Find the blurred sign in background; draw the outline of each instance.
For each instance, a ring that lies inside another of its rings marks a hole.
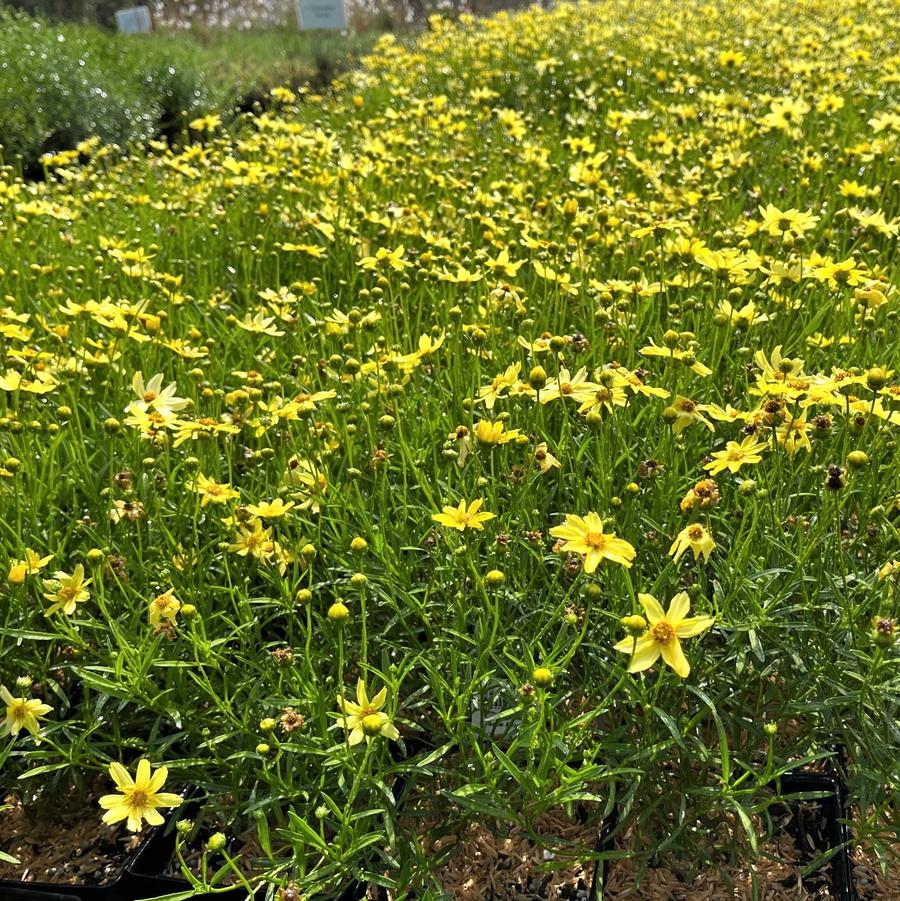
[[[315,0],[143,0],[131,0],[134,4],[148,7],[154,30],[209,29],[297,28],[298,14],[305,28],[345,28],[346,26],[306,25],[309,20],[308,7],[321,5]],[[380,27],[422,26],[431,13],[455,14],[462,12],[486,14],[505,8],[523,7],[535,0],[345,0],[344,15],[353,26],[365,21]],[[89,22],[109,27],[116,26],[116,13],[128,4],[129,0],[0,0],[0,7],[13,7],[31,14],[39,14],[55,21]],[[322,0],[323,14],[325,5],[335,5],[332,0]]]
[[[325,30],[347,30],[347,19],[344,0],[297,0],[297,8],[298,22],[301,29],[308,30],[320,29]]]
[[[147,6],[143,5],[119,10],[115,12],[116,25],[119,32],[128,34],[147,33],[151,31],[152,25],[150,11]]]

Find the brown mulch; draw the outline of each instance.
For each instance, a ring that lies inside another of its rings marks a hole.
[[[441,886],[458,901],[483,901],[489,897],[498,901],[564,901],[586,898],[593,878],[594,863],[582,860],[580,856],[595,849],[598,835],[598,826],[573,821],[560,810],[542,815],[535,823],[532,836],[517,826],[512,826],[500,834],[495,826],[470,823],[429,843],[427,848],[433,856],[448,851],[451,856],[436,874]]]
[[[710,869],[692,878],[676,873],[677,865],[664,865],[646,870],[639,888],[633,887],[638,868],[636,863],[626,858],[612,861],[607,887],[603,894],[604,901],[716,901],[811,901],[824,901],[835,896],[824,886],[811,892],[804,886],[801,876],[802,864],[794,841],[789,835],[782,834],[760,847],[760,858],[751,864],[724,866],[720,870]]]
[[[124,858],[140,844],[141,836],[125,832],[121,824],[107,826],[101,822],[102,811],[93,796],[75,801],[67,797],[31,800],[26,806],[15,794],[3,797],[3,803],[12,805],[11,809],[0,812],[0,848],[18,859],[18,865],[0,861],[0,879],[59,884],[107,885],[115,880],[123,868]]]

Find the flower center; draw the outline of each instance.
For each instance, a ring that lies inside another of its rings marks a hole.
[[[149,803],[149,796],[144,790],[136,789],[130,793],[128,802],[131,809],[137,811],[143,810],[147,808]]]
[[[156,392],[150,391],[146,391],[143,395],[143,399],[145,402],[150,403],[155,400],[158,396]]]
[[[688,531],[688,537],[693,541],[697,541],[701,540],[704,535],[704,530],[702,526],[696,525],[691,527]]]
[[[675,638],[675,630],[672,625],[665,621],[661,621],[652,626],[651,630],[651,634],[654,641],[659,644],[667,644]]]
[[[584,536],[584,541],[590,548],[599,549],[603,547],[605,543],[605,537],[603,533],[593,532],[589,532]]]

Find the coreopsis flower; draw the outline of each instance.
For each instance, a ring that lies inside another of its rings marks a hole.
[[[753,435],[744,438],[740,443],[733,441],[728,442],[725,450],[711,453],[712,461],[704,465],[704,469],[714,476],[727,469],[734,474],[744,465],[758,464],[762,458],[762,454],[767,448],[767,444],[756,440]]]
[[[358,265],[363,269],[367,270],[380,268],[385,264],[395,270],[403,270],[411,265],[408,261],[404,260],[403,256],[405,248],[401,245],[392,251],[385,248],[379,248],[374,255],[365,257],[358,261]]]
[[[254,505],[247,505],[247,510],[252,514],[257,517],[269,519],[282,517],[292,509],[295,505],[293,501],[286,502],[281,498],[276,498],[275,500]]]
[[[486,447],[506,444],[514,441],[522,435],[521,431],[517,429],[506,431],[503,421],[480,420],[475,427],[475,437],[480,444]]]
[[[802,212],[796,209],[782,211],[770,203],[764,208],[760,205],[759,210],[762,220],[762,230],[773,236],[779,236],[786,233],[791,233],[798,236],[815,227],[820,218],[808,212]]]
[[[165,623],[174,624],[182,603],[174,595],[172,588],[150,600],[148,615],[150,625],[154,628],[159,628]]]
[[[6,706],[6,718],[0,725],[0,735],[16,737],[23,728],[35,736],[39,735],[40,727],[38,719],[51,712],[52,707],[36,699],[28,699],[24,697],[14,697],[5,686],[0,685],[0,699]]]
[[[691,488],[680,502],[680,508],[683,513],[693,508],[710,509],[717,504],[720,498],[720,493],[717,484],[712,478],[701,480]]]
[[[475,499],[469,504],[461,498],[458,507],[444,506],[441,513],[432,514],[432,519],[442,525],[462,531],[468,528],[483,530],[483,523],[493,518],[496,514],[480,510],[484,499]]]
[[[546,441],[536,445],[533,456],[536,465],[544,474],[554,468],[561,469],[561,464],[559,460],[549,452]]]
[[[652,595],[642,593],[638,596],[649,623],[647,631],[639,637],[633,635],[622,640],[614,646],[615,650],[632,655],[628,671],[634,673],[644,671],[654,664],[660,657],[683,679],[690,674],[690,667],[680,643],[680,639],[694,637],[709,629],[715,622],[714,617],[704,616],[689,618],[690,600],[686,592],[680,592],[673,597],[666,612]]]
[[[124,766],[116,762],[110,763],[109,772],[120,794],[107,794],[98,799],[100,806],[107,811],[102,818],[104,823],[111,824],[127,819],[127,829],[132,832],[140,832],[145,819],[150,826],[163,825],[164,819],[157,809],[163,807],[179,807],[183,801],[180,795],[160,791],[168,775],[167,766],[161,766],[153,774],[148,760],[140,759],[134,780]]]
[[[589,512],[583,517],[573,514],[567,514],[565,523],[549,529],[552,536],[563,540],[561,551],[575,553],[584,556],[584,572],[589,574],[595,571],[601,560],[607,559],[629,569],[636,555],[634,547],[626,541],[617,537],[612,533],[604,533],[602,520],[596,512]]]
[[[339,722],[348,733],[347,740],[349,745],[353,746],[379,735],[392,740],[399,739],[399,733],[387,714],[382,711],[387,697],[387,689],[383,688],[370,699],[363,679],[359,679],[357,685],[356,702],[347,700],[342,694],[338,694],[337,701],[340,711],[338,715]]]
[[[64,614],[70,615],[75,612],[77,604],[86,602],[90,597],[90,592],[86,589],[92,580],[84,578],[84,568],[82,564],[77,564],[71,575],[61,571],[55,572],[52,579],[44,580],[44,597],[53,602],[44,615],[49,616],[60,609]]]
[[[54,557],[52,554],[42,557],[35,551],[29,548],[26,548],[23,560],[15,559],[11,561],[8,577],[8,581],[12,584],[21,584],[25,579],[27,575],[32,575],[37,573],[47,565]]]
[[[201,495],[201,507],[206,507],[209,503],[224,504],[230,500],[240,498],[239,492],[233,489],[229,483],[220,483],[199,473],[193,483],[193,491]]]
[[[261,519],[255,518],[247,523],[239,526],[235,540],[229,545],[228,550],[241,556],[251,555],[256,559],[262,561],[268,560],[275,551],[275,543],[272,537],[272,528],[263,528]]]
[[[581,368],[573,376],[566,367],[560,367],[558,378],[550,378],[540,392],[539,401],[542,405],[558,398],[572,397],[574,399],[582,401],[589,395],[593,394],[601,386],[588,381],[586,368]]]
[[[677,564],[682,555],[689,549],[693,552],[695,561],[702,555],[704,562],[708,561],[710,555],[716,546],[712,536],[702,524],[691,524],[680,531],[670,548],[669,553]]]
[[[715,426],[703,414],[706,409],[706,405],[700,404],[688,398],[677,395],[671,405],[663,412],[667,419],[671,418],[674,435],[679,435],[690,425],[694,422],[699,422],[711,431],[715,431]]]
[[[293,489],[293,496],[300,500],[300,510],[308,509],[315,514],[321,510],[320,498],[325,495],[328,487],[328,482],[326,477],[311,460],[294,456],[288,461],[287,468],[283,477],[283,484]]]
[[[504,372],[494,377],[489,385],[483,386],[478,390],[478,400],[483,402],[488,410],[492,410],[498,398],[502,397],[517,383],[522,364],[517,362],[507,367]]]
[[[134,401],[126,408],[126,412],[138,411],[143,412],[154,410],[167,418],[172,415],[190,405],[191,400],[175,396],[177,388],[175,381],[162,388],[163,374],[158,372],[145,384],[141,370],[133,374],[132,387],[139,400]]]

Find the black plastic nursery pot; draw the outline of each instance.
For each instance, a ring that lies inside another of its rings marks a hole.
[[[829,774],[802,771],[785,774],[773,786],[782,796],[815,793],[823,796],[809,799],[786,800],[786,805],[791,809],[792,817],[784,827],[793,838],[799,850],[811,860],[834,849],[838,849],[826,864],[831,891],[836,901],[857,901],[849,850],[849,829],[843,820],[845,808],[845,795],[841,781]]]
[[[152,839],[151,835],[146,840],[126,857],[117,877],[106,885],[82,885],[65,883],[27,882],[16,880],[0,880],[0,900],[5,901],[131,901],[135,896],[131,893],[129,868],[139,857]]]

